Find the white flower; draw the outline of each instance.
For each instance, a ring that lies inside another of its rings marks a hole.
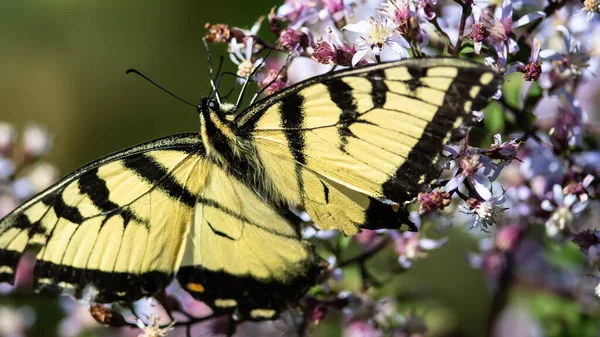
[[[370,52],[378,58],[382,51],[385,45],[389,46],[392,50],[402,58],[410,57],[406,49],[411,47],[406,40],[400,36],[396,35],[396,40],[391,40],[398,27],[394,22],[385,18],[381,23],[372,17],[368,21],[362,20],[357,23],[346,25],[343,29],[356,33],[363,34],[356,41],[357,50],[352,59],[352,65],[355,66]]]
[[[25,152],[30,156],[36,157],[43,156],[51,148],[52,144],[52,140],[47,130],[37,125],[33,124],[27,126],[24,131],[23,136],[23,144]]]
[[[233,37],[230,43],[229,48],[229,55],[231,60],[234,64],[238,65],[237,75],[241,77],[240,81],[244,82],[246,78],[250,76],[263,62],[263,58],[259,58],[254,61],[252,61],[254,50],[254,42],[252,37],[247,38],[246,43],[238,43],[237,39]]]
[[[600,13],[600,1],[598,0],[584,0],[583,3],[583,8],[582,10],[587,12],[586,19],[587,23],[591,21],[595,15]]]
[[[488,232],[487,228],[493,226],[502,215],[507,208],[501,207],[501,206],[506,200],[504,193],[493,198],[490,193],[488,196],[481,196],[485,199],[483,201],[472,198],[467,201],[469,207],[465,213],[475,216],[475,220],[469,229],[472,229],[478,226],[483,232]]]
[[[560,32],[562,36],[564,47],[564,51],[560,52],[550,49],[544,49],[539,52],[539,57],[549,61],[556,65],[559,71],[563,72],[567,70],[574,74],[579,74],[581,68],[586,68],[589,64],[590,56],[582,50],[580,42],[574,38],[566,27],[562,26],[557,26],[556,31]]]
[[[419,258],[427,257],[427,255],[424,251],[436,249],[445,245],[448,241],[448,237],[436,240],[425,238],[421,238],[421,233],[415,232],[407,232],[399,233],[396,231],[390,231],[390,236],[394,239],[396,253],[398,254],[398,262],[402,267],[406,269],[410,268],[413,262]]]
[[[148,319],[149,322],[146,325],[139,317],[136,321],[136,325],[143,331],[137,337],[165,337],[169,331],[173,330],[173,328],[175,321],[172,322],[167,326],[161,329],[158,324],[158,316],[152,313]]]
[[[0,155],[5,151],[7,151],[13,147],[16,137],[16,131],[14,127],[10,124],[6,123],[0,123]]]
[[[550,217],[546,222],[545,225],[548,236],[553,237],[566,230],[571,230],[571,226],[574,222],[575,215],[584,210],[587,206],[588,202],[580,202],[576,195],[570,194],[564,195],[562,187],[556,183],[553,187],[553,200],[544,200],[541,204],[542,209],[552,213]]]

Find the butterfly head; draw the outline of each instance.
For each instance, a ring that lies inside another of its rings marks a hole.
[[[214,113],[221,116],[232,114],[235,112],[236,108],[234,104],[227,102],[219,102],[215,97],[208,96],[201,99],[201,103],[197,106],[197,110],[199,113],[206,112]]]

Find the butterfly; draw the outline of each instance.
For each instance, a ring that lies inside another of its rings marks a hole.
[[[363,229],[399,228],[404,224],[415,231],[405,207],[439,175],[445,158],[440,154],[445,144],[463,137],[471,120],[471,110],[482,110],[503,81],[501,77],[483,65],[452,58],[434,58],[405,60],[333,72],[300,82],[261,100],[234,115],[213,96],[202,99],[199,106],[200,132],[173,135],[143,143],[90,162],[28,201],[0,221],[0,281],[13,282],[20,257],[29,249],[37,249],[33,288],[56,291],[95,303],[128,302],[161,292],[174,278],[195,298],[208,304],[215,312],[228,312],[249,320],[272,319],[297,300],[315,283],[324,266],[312,246],[301,238],[299,226],[289,214],[289,205],[303,209],[322,230],[337,229],[348,236]]]

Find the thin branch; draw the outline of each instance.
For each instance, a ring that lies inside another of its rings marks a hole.
[[[455,57],[457,57],[462,43],[466,22],[471,13],[471,10],[472,0],[466,0],[464,3],[460,1],[454,1],[458,3],[462,6],[462,12],[460,24],[459,28],[458,39],[456,45],[452,54]]]
[[[392,242],[392,238],[388,236],[384,237],[379,242],[363,253],[355,257],[349,259],[345,261],[341,261],[338,265],[339,268],[349,265],[353,263],[360,263],[370,258],[386,247]]]

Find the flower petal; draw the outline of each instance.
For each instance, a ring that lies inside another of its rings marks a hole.
[[[536,62],[538,58],[539,53],[541,48],[541,40],[537,38],[534,38],[533,43],[532,49],[531,51],[530,62]]]
[[[474,22],[479,22],[481,18],[482,8],[477,5],[473,5],[472,8],[472,13]]]
[[[393,51],[400,56],[401,59],[404,59],[409,57],[407,50],[398,43],[394,41],[388,41],[387,40],[386,45],[390,46]]]
[[[450,191],[454,190],[464,181],[465,177],[463,174],[458,174],[447,183],[445,187],[446,191]]]
[[[365,56],[369,49],[368,47],[367,47],[359,49],[353,56],[352,59],[352,66],[355,67]]]
[[[427,239],[428,238],[421,239],[419,240],[419,244],[420,248],[427,250],[430,250],[442,247],[444,245],[448,242],[448,238],[446,237],[439,240]]]
[[[576,196],[572,194],[569,194],[564,197],[564,204],[565,206],[570,208],[578,199],[577,196]]]
[[[525,66],[525,64],[519,61],[518,61],[511,64],[506,71],[504,75],[506,76],[513,73],[517,71],[517,69],[524,68]]]
[[[563,59],[563,55],[558,52],[554,50],[548,49],[544,49],[539,52],[538,56],[544,59],[558,61]]]
[[[366,20],[362,20],[354,24],[348,24],[341,29],[343,29],[352,32],[363,34],[367,34],[369,33],[370,25]]]
[[[485,184],[485,180],[489,180],[487,178],[477,175],[473,176],[471,180],[475,189],[475,190],[482,199],[487,201],[488,200],[492,199],[492,194]]]
[[[585,209],[587,207],[588,203],[587,201],[585,202],[579,202],[575,204],[570,208],[572,213],[575,214],[579,213]]]
[[[482,47],[482,42],[474,42],[474,50],[475,54],[479,55]]]
[[[555,206],[548,200],[543,200],[540,206],[544,210],[550,212],[555,210]]]
[[[553,193],[553,197],[557,204],[562,205],[564,204],[564,196],[561,185],[555,184],[552,189]]]
[[[515,40],[511,38],[509,38],[507,42],[508,42],[508,52],[509,54],[513,54],[517,53],[520,49],[519,46]]]
[[[546,14],[542,11],[539,11],[531,13],[525,15],[512,24],[512,29],[523,26],[527,24],[536,20],[545,18]]]

